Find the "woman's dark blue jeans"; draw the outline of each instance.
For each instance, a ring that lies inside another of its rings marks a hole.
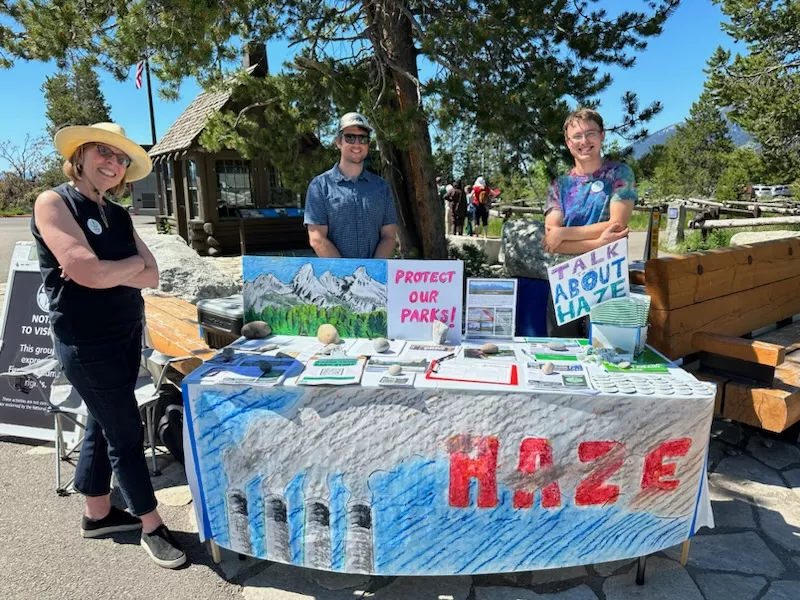
[[[139,516],[155,510],[157,504],[143,450],[144,432],[134,393],[141,357],[141,328],[136,328],[121,335],[112,342],[69,344],[55,338],[55,351],[67,378],[83,399],[89,411],[84,440],[77,463],[74,486],[77,491],[86,496],[102,496],[109,493],[112,471],[116,476],[119,487],[132,514]]]

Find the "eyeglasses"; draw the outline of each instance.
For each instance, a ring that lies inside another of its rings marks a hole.
[[[368,145],[370,142],[370,135],[361,135],[348,133],[344,133],[342,136],[345,142],[352,145],[357,143],[363,145]]]
[[[132,162],[131,158],[124,154],[120,153],[116,153],[107,146],[100,144],[95,144],[96,150],[100,157],[107,160],[115,157],[118,164],[123,167],[128,168]]]
[[[584,141],[593,141],[599,138],[601,131],[599,130],[592,130],[587,132],[584,134],[576,134],[568,138],[572,143],[578,143]]]

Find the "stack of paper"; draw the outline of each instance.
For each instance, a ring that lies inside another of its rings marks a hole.
[[[628,297],[613,299],[592,307],[590,314],[592,324],[613,325],[619,327],[643,327],[647,326],[651,297],[640,294],[632,294]]]

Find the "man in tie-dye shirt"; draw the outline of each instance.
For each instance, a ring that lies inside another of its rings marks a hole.
[[[545,225],[546,233],[543,244],[547,251],[563,254],[581,254],[626,237],[628,233],[627,227],[635,203],[638,199],[633,172],[627,164],[606,160],[600,155],[605,133],[602,117],[596,111],[589,109],[578,109],[567,118],[564,125],[565,140],[576,165],[565,175],[557,178],[550,185],[545,213]],[[548,335],[565,337],[584,336],[586,323],[579,320],[556,328],[551,301],[548,308]]]

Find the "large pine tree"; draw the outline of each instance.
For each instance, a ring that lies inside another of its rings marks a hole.
[[[107,122],[111,120],[109,107],[105,101],[93,63],[90,59],[84,58],[64,66],[54,75],[47,77],[42,87],[45,97],[49,132],[52,136],[59,128],[70,125],[88,125],[99,122]]]
[[[728,117],[754,136],[760,144],[764,156],[772,168],[789,181],[796,178],[800,169],[800,0],[787,0],[780,2],[769,0],[715,0],[729,20],[722,26],[733,40],[745,44],[747,52],[733,56],[731,52],[719,48],[711,61],[711,85],[721,105],[731,107]]]

